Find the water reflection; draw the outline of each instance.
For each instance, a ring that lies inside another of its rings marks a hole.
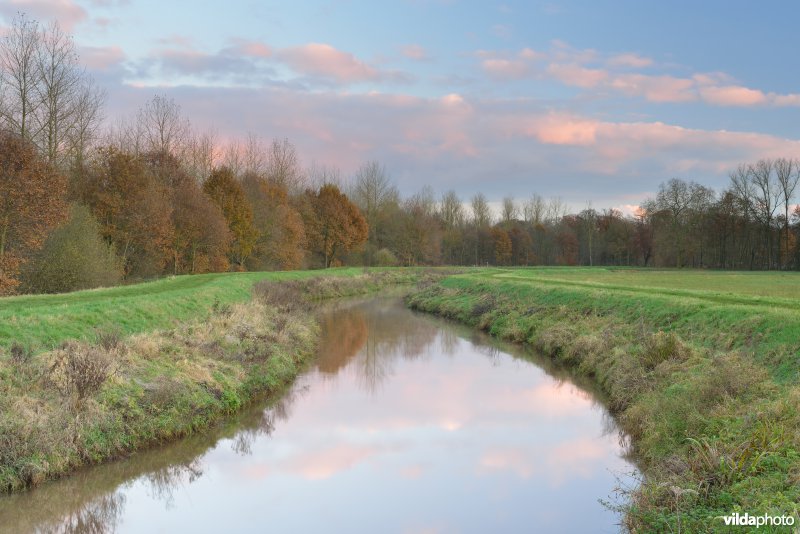
[[[208,433],[114,463],[93,468],[25,494],[0,498],[0,532],[38,532],[262,531],[267,528],[280,531],[486,531],[616,531],[615,518],[596,501],[609,496],[615,484],[613,473],[628,471],[613,422],[596,400],[596,396],[546,361],[530,362],[531,356],[514,356],[516,349],[493,342],[471,331],[407,311],[394,299],[376,299],[333,305],[320,316],[323,333],[318,362],[279,401],[255,406]]]

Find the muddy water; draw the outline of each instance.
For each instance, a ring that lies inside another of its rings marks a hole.
[[[317,363],[277,402],[264,401],[204,435],[134,455],[129,459],[93,468],[27,493],[0,498],[0,532],[495,532],[616,532],[619,518],[598,502],[611,496],[619,478],[634,469],[622,456],[619,438],[608,415],[591,393],[536,359],[463,328],[406,310],[397,298],[343,302],[323,314],[323,338]]]

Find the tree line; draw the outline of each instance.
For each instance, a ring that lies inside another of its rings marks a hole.
[[[795,159],[765,159],[733,169],[728,187],[719,192],[689,180],[671,179],[629,216],[613,209],[570,212],[562,201],[534,195],[523,202],[507,197],[495,211],[483,193],[463,200],[452,190],[438,196],[429,186],[404,199],[380,162],[367,162],[347,181],[336,168],[317,166],[304,170],[295,146],[285,138],[266,142],[251,134],[242,141],[220,144],[212,132],[196,132],[175,101],[157,94],[132,116],[108,125],[103,119],[104,96],[81,67],[72,39],[55,24],[44,26],[19,15],[0,44],[0,294],[65,291],[169,275],[240,270],[296,269],[350,265],[612,265],[738,269],[797,269],[800,265],[798,242],[800,212],[794,203],[800,165]]]

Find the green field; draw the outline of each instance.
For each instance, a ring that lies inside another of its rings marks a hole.
[[[495,276],[524,280],[536,280],[543,283],[583,284],[631,291],[641,289],[651,292],[661,292],[666,294],[699,296],[748,303],[761,301],[768,302],[775,302],[800,308],[800,302],[794,299],[800,299],[800,272],[727,271],[627,268],[589,268],[551,267],[553,268],[509,269],[496,273]],[[748,297],[767,297],[763,299],[752,299]]]
[[[616,268],[534,268],[530,269],[497,269],[476,271],[449,279],[446,283],[456,286],[462,283],[490,283],[502,294],[520,294],[535,302],[565,305],[593,313],[611,314],[632,324],[645,322],[648,328],[673,332],[709,350],[744,350],[766,365],[775,379],[780,382],[792,382],[800,379],[800,273],[699,271],[695,270],[659,270]]]
[[[144,332],[158,328],[167,328],[186,320],[200,319],[208,315],[215,303],[230,304],[249,300],[252,285],[257,281],[265,279],[282,280],[319,276],[322,271],[290,271],[292,272],[226,273],[180,276],[140,284],[54,295],[34,295],[0,298],[0,348],[16,343],[39,350],[49,348],[66,339],[93,340],[99,330],[117,330],[124,334]],[[364,271],[357,268],[331,269],[325,273],[340,276],[352,276]]]

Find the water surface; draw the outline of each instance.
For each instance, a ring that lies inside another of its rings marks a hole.
[[[24,494],[0,498],[0,531],[5,532],[407,532],[616,532],[619,518],[597,501],[610,498],[619,476],[634,470],[624,457],[613,422],[594,396],[545,363],[459,326],[408,311],[396,297],[337,303],[322,315],[323,335],[317,364],[301,376],[279,402],[260,402],[210,432],[91,469]]]

